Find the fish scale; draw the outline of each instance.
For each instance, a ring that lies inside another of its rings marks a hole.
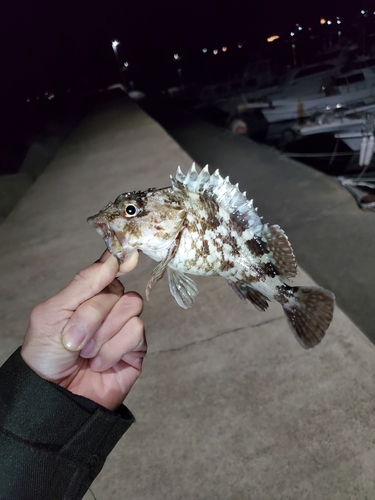
[[[171,187],[124,193],[88,220],[103,238],[110,252],[122,262],[136,251],[141,251],[159,263],[151,274],[146,290],[147,299],[154,284],[167,273],[170,290],[180,307],[188,308],[193,305],[198,289],[193,280],[187,275],[222,276],[241,299],[264,311],[270,299],[275,299],[282,307],[291,330],[303,348],[314,347],[321,342],[332,319],[335,299],[333,293],[320,287],[293,287],[287,282],[297,274],[296,260],[290,243],[283,230],[277,225],[263,224],[251,200],[226,178],[224,179],[217,169],[211,176],[207,166],[198,173],[194,163],[185,176],[178,166],[175,178],[171,177]]]

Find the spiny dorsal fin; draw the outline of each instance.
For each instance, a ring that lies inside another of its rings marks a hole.
[[[250,230],[255,234],[260,234],[263,225],[253,206],[253,201],[246,198],[245,193],[241,193],[237,185],[231,184],[227,176],[224,180],[217,169],[212,175],[210,175],[207,164],[198,174],[195,165],[194,163],[185,176],[178,166],[175,179],[171,179],[172,189],[176,191],[181,190],[187,193],[196,193],[207,197],[215,201],[219,206],[227,211],[241,226]]]
[[[284,231],[277,225],[270,226],[266,225],[264,226],[262,235],[266,240],[266,246],[272,256],[273,263],[279,274],[286,278],[292,278],[296,276],[297,272],[297,266],[295,257],[290,243]]]

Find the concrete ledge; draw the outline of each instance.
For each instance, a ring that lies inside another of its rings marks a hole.
[[[11,212],[18,202],[26,193],[32,184],[32,178],[25,172],[21,172],[19,173],[0,176],[0,216],[4,220],[9,213]]]
[[[52,138],[46,139],[42,142],[33,143],[30,147],[21,166],[20,171],[26,173],[33,181],[40,175],[50,162],[55,155],[62,141],[57,138],[53,137]]]
[[[338,308],[324,343],[310,352],[302,349],[291,334],[278,303],[273,303],[264,314],[243,304],[220,278],[202,278],[197,281],[200,293],[194,307],[187,311],[178,307],[167,290],[166,279],[156,285],[142,315],[148,333],[149,353],[145,361],[143,374],[126,401],[138,420],[113,451],[92,489],[97,498],[142,500],[313,499],[346,500],[372,498],[375,488],[374,415],[373,408],[375,348]],[[0,363],[21,343],[31,308],[65,285],[74,273],[96,260],[104,248],[104,243],[85,220],[122,192],[164,186],[179,163],[185,172],[193,160],[162,128],[128,99],[122,98],[105,105],[88,117],[61,147],[58,154],[21,200],[0,228],[0,265],[2,272],[0,295],[0,316],[2,320]],[[250,194],[257,191],[257,203],[269,221],[287,223],[290,230],[304,227],[303,218],[295,220],[296,207],[289,198],[307,199],[302,208],[314,207],[314,193],[308,194],[310,186],[323,186],[322,206],[335,206],[335,183],[313,172],[306,179],[292,162],[281,162],[283,177],[274,164],[274,153],[240,142],[232,149],[217,136],[212,142],[198,126],[196,139],[203,149],[205,141],[216,145],[212,152],[192,155],[200,162],[218,163],[213,156],[220,153],[235,177],[245,171]],[[155,263],[141,255],[139,266],[124,279],[127,291],[133,289],[142,293]],[[309,241],[308,258],[323,247],[319,242]],[[314,283],[302,270],[298,279],[305,284]],[[279,173],[274,183],[268,182],[273,169]],[[180,135],[193,137],[186,127]]]

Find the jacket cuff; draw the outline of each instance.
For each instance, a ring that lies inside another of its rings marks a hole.
[[[81,462],[88,466],[95,475],[100,471],[107,456],[121,437],[135,420],[130,411],[122,405],[115,413],[84,397],[76,395],[61,387],[38,376],[22,359],[19,347],[0,369],[0,431],[39,450],[57,452],[68,459]]]

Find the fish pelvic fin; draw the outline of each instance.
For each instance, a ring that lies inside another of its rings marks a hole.
[[[254,307],[260,311],[264,311],[268,308],[269,304],[269,299],[265,295],[251,287],[250,285],[239,283],[232,282],[228,280],[228,283],[231,289],[236,293],[239,298],[245,302],[251,302],[254,306]]]
[[[313,348],[321,342],[332,320],[335,301],[335,297],[333,293],[320,287],[308,287],[303,286],[299,287],[292,287],[288,289],[293,292],[289,296],[289,298],[282,306],[288,323],[299,344],[306,349]]]
[[[179,306],[185,309],[191,308],[194,303],[198,290],[196,283],[190,278],[184,274],[178,271],[168,268],[167,270],[168,280],[170,291]]]

